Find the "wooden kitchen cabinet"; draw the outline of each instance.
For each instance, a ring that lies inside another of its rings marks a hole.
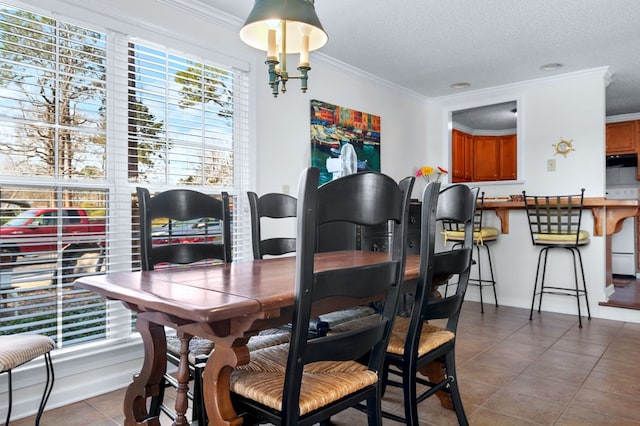
[[[510,135],[492,136],[486,135],[474,136],[455,129],[452,132],[452,182],[493,181],[517,179],[517,138],[515,134]]]
[[[639,130],[638,121],[630,121],[611,123],[606,124],[606,155],[619,154],[628,154],[637,152],[637,136],[636,131]]]
[[[512,135],[499,136],[499,146],[500,150],[499,157],[499,180],[517,180],[517,139],[515,134]]]
[[[473,139],[472,135],[463,132],[455,129],[452,132],[452,182],[468,182],[472,180],[472,164],[473,152],[472,147]]]
[[[495,136],[474,136],[473,141],[473,181],[492,181],[499,180],[499,161],[500,147],[499,138]]]

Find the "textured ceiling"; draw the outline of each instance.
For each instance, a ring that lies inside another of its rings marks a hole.
[[[464,81],[472,84],[464,92],[605,66],[610,66],[614,76],[607,90],[607,116],[640,112],[640,0],[450,0],[444,1],[428,0],[377,1],[365,0],[315,0],[316,10],[330,40],[319,52],[429,98],[435,98],[462,92],[449,87],[452,83]],[[239,27],[254,5],[254,0],[199,0],[204,3],[239,19]],[[555,71],[542,71],[539,67],[549,63],[562,63],[564,67]]]

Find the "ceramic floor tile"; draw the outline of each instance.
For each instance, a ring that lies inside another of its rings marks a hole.
[[[597,344],[584,341],[585,340],[575,340],[573,338],[561,338],[550,348],[553,349],[585,355],[588,355],[600,358],[607,348],[606,345]]]
[[[583,388],[586,389],[591,389],[617,395],[624,396],[635,397],[639,403],[640,401],[640,381],[635,377],[624,375],[624,372],[618,370],[613,373],[609,372],[592,372],[585,382]]]
[[[538,424],[521,418],[511,416],[484,408],[480,408],[474,412],[472,416],[469,417],[469,421],[471,425],[476,426],[534,426],[534,425],[539,426]]]
[[[555,426],[637,426],[639,422],[619,417],[607,415],[595,410],[587,410],[582,407],[570,406],[558,420],[555,424]]]
[[[557,420],[562,413],[565,405],[559,402],[555,402],[545,399],[533,397],[529,395],[511,392],[505,389],[501,389],[496,395],[483,405],[483,407],[506,415],[528,420],[535,423],[546,425],[552,425],[555,420]]]
[[[638,408],[640,405],[640,395],[628,396],[622,396],[596,390],[583,388],[577,394],[571,406],[583,408],[589,410],[593,410],[596,406],[598,412],[606,416],[615,417],[621,417],[626,419],[635,421],[637,425],[640,424],[640,411]]]
[[[538,360],[529,365],[522,374],[541,377],[560,382],[570,383],[576,385],[581,385],[589,375],[589,370],[571,367],[564,365]]]
[[[495,394],[500,388],[468,379],[463,376],[459,376],[459,388],[464,407],[477,406],[481,406]]]
[[[547,349],[553,345],[559,338],[555,336],[549,336],[537,333],[537,334],[532,333],[528,331],[523,332],[519,331],[512,334],[505,339],[504,342],[513,343],[533,345],[540,346]]]
[[[521,374],[508,384],[502,387],[501,391],[516,394],[522,394],[559,403],[565,404],[571,401],[581,385],[554,380],[543,376]]]
[[[640,359],[624,360],[614,360],[603,357],[598,362],[592,371],[597,372],[630,377],[640,380]]]
[[[491,386],[498,387],[502,386],[511,381],[521,372],[521,369],[512,370],[501,367],[497,361],[492,364],[483,364],[471,362],[457,368],[458,375],[466,380],[471,380]]]
[[[491,352],[497,355],[503,355],[515,357],[528,360],[535,360],[547,349],[543,346],[534,345],[509,341],[504,341],[496,344],[491,350]]]
[[[473,364],[479,364],[491,366],[499,365],[502,368],[515,371],[519,373],[529,366],[532,360],[518,354],[510,353],[506,354],[502,351],[492,348],[475,357],[472,361]]]
[[[553,349],[549,349],[542,354],[538,359],[538,361],[547,362],[558,364],[565,366],[587,370],[591,370],[598,361],[598,357],[584,355]]]

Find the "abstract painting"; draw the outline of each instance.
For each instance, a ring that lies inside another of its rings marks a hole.
[[[316,100],[311,100],[311,165],[320,169],[320,185],[349,173],[365,171],[380,171],[380,137],[381,120],[380,116],[362,112]]]

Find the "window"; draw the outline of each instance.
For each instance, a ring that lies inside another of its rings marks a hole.
[[[73,287],[73,282],[78,276],[139,268],[135,186],[147,186],[152,192],[184,186],[212,194],[227,190],[238,204],[238,196],[246,191],[248,179],[247,81],[246,72],[170,50],[143,40],[114,35],[0,4],[0,335],[35,331],[49,335],[62,347],[105,338],[116,339],[128,336],[133,329],[130,313],[117,302],[106,301],[101,296]],[[248,241],[248,223],[235,208],[234,241]],[[246,243],[234,244],[234,259],[249,253]]]

